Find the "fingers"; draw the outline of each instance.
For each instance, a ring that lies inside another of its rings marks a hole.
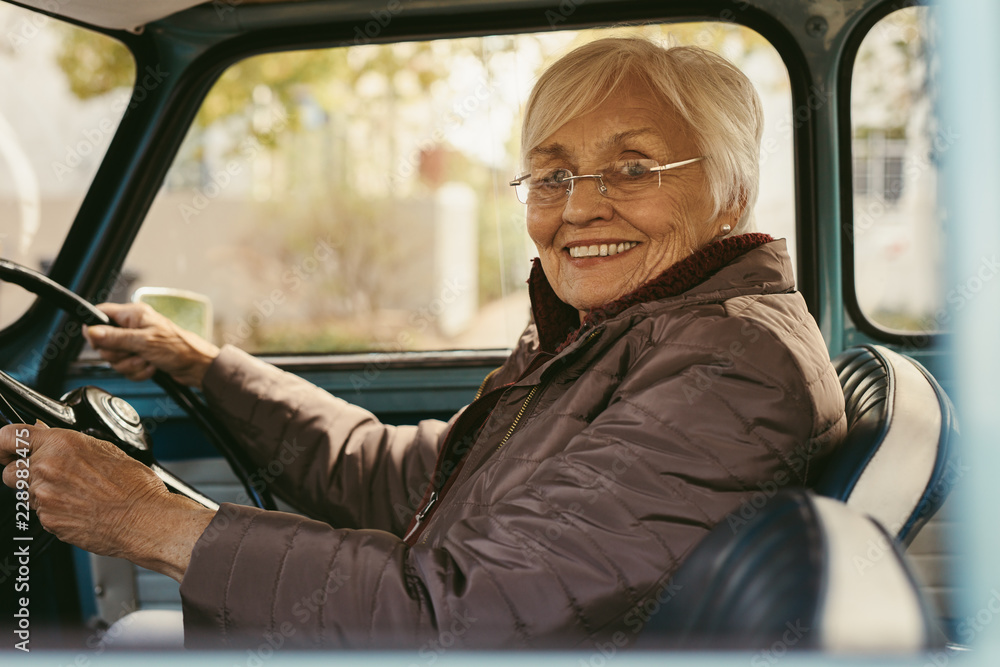
[[[129,328],[139,328],[150,325],[158,313],[146,303],[102,303],[95,306],[122,327]]]
[[[143,381],[149,379],[155,373],[156,368],[153,364],[139,356],[134,355],[130,355],[118,361],[110,363],[113,369],[127,378],[134,381]]]
[[[44,430],[48,430],[47,426],[31,426],[23,424],[5,425],[0,431],[0,461],[4,466],[2,473],[2,483],[10,488],[25,491],[29,491],[29,480],[34,480],[38,475],[32,473],[30,466],[31,462],[30,455],[36,451],[36,439],[32,437]]]
[[[2,477],[3,484],[12,489],[17,489],[25,491],[30,491],[30,485],[29,481],[31,473],[30,470],[30,459],[26,458],[20,458],[11,462],[3,468]],[[24,480],[19,485],[17,480]]]
[[[116,350],[102,349],[97,351],[102,359],[112,364],[115,364],[134,356],[132,352],[121,350]]]
[[[86,335],[92,346],[96,349],[109,349],[119,351],[138,352],[144,349],[148,343],[149,335],[145,329],[129,329],[106,326],[89,326]]]
[[[136,351],[135,346],[145,343],[146,338],[139,333],[144,329],[150,329],[170,322],[145,303],[101,303],[96,307],[109,316],[119,327],[100,325],[84,327],[84,333],[94,347],[122,349]]]
[[[29,443],[30,427],[22,424],[11,424],[0,427],[0,464],[5,466],[18,458],[21,458],[29,453]]]
[[[148,380],[159,368],[182,384],[200,387],[207,369],[221,351],[215,345],[180,327],[145,304],[104,304],[97,307],[128,329],[106,326],[91,326],[84,331],[92,345],[115,370],[135,381]]]

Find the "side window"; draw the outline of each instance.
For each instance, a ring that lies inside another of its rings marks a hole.
[[[3,2],[0,6],[0,109],[0,257],[46,272],[60,247],[124,113],[131,101],[135,65],[128,50],[115,40]],[[21,316],[35,297],[12,284],[0,283],[0,329]],[[102,71],[102,77],[90,77],[90,70],[96,67]]]
[[[224,73],[202,105],[127,260],[126,269],[138,277],[134,286],[167,287],[204,294],[212,302],[214,341],[234,344],[253,353],[434,350],[504,348],[512,346],[529,319],[526,281],[534,251],[524,228],[524,209],[507,184],[517,171],[520,109],[539,71],[578,44],[611,33],[608,29],[341,48],[265,55],[243,61]],[[759,87],[768,114],[762,186],[757,212],[763,231],[785,237],[794,230],[792,196],[791,105],[787,72],[773,48],[757,34],[732,24],[645,26],[656,39],[715,48],[748,71]]]
[[[853,73],[851,98],[853,186],[853,244],[856,296],[862,315],[878,327],[895,333],[928,334],[948,328],[943,303],[948,296],[943,273],[945,234],[944,223],[936,196],[939,159],[959,138],[938,123],[934,112],[935,64],[929,42],[931,15],[927,8],[909,8],[893,12],[873,26],[859,48]]]

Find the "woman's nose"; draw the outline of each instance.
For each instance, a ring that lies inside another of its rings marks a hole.
[[[611,201],[599,191],[603,184],[599,178],[576,179],[567,197],[563,212],[563,219],[567,222],[573,224],[587,224],[593,221],[609,219],[612,214]]]

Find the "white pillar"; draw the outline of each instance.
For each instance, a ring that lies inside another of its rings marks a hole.
[[[436,240],[434,264],[437,290],[431,305],[431,312],[440,311],[437,321],[439,331],[445,336],[452,337],[462,332],[470,323],[478,309],[478,198],[472,188],[462,183],[448,182],[435,192],[434,223]]]

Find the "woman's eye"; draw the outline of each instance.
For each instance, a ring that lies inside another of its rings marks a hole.
[[[653,162],[649,160],[625,160],[616,163],[613,170],[615,173],[625,177],[636,178],[644,176],[649,173]]]
[[[538,179],[539,182],[545,184],[557,184],[562,182],[573,174],[565,169],[557,169],[542,173]]]

